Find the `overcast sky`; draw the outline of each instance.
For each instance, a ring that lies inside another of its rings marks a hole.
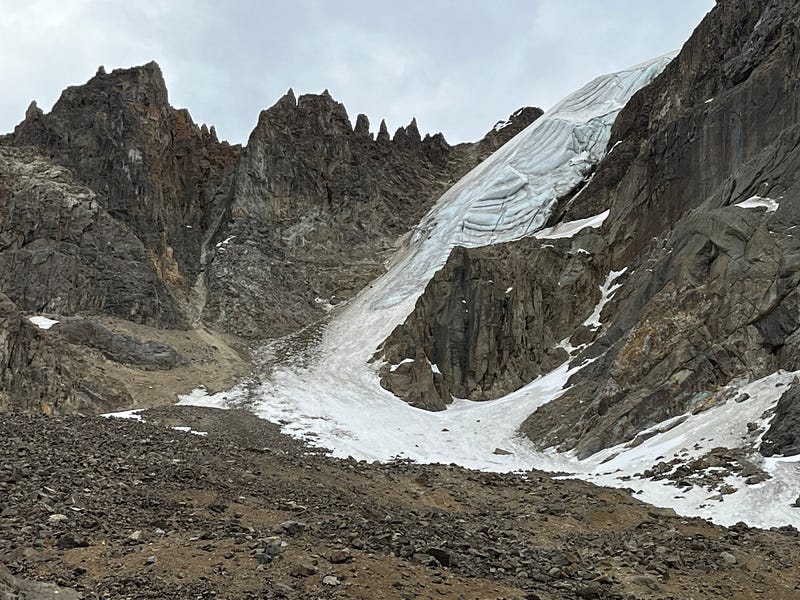
[[[431,0],[29,0],[0,0],[0,69],[3,91],[0,95],[0,132],[11,131],[33,98],[47,112],[65,86],[85,83],[102,63],[108,70],[156,60],[162,66],[173,106],[188,108],[196,121],[216,126],[219,136],[234,142],[245,142],[260,110],[273,104],[290,86],[298,93],[329,91],[347,107],[352,122],[359,111],[368,114],[374,132],[384,116],[391,132],[416,116],[421,132],[443,131],[450,142],[478,139],[497,121],[525,104],[546,108],[596,75],[621,69],[680,47],[715,1],[711,0]]]

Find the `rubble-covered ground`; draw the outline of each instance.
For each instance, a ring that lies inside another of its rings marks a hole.
[[[85,598],[260,598],[458,598],[625,599],[800,598],[800,539],[795,529],[756,530],[740,525],[728,529],[640,503],[621,490],[603,489],[581,481],[553,479],[545,473],[493,474],[442,465],[376,464],[330,458],[278,432],[278,427],[244,412],[171,406],[139,413],[141,420],[94,417],[40,417],[4,414],[0,422],[0,559],[17,577],[51,582],[78,591]]]

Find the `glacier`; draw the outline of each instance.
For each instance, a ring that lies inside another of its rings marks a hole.
[[[495,471],[519,471],[533,468],[564,472],[604,485],[633,488],[648,502],[726,523],[744,520],[763,526],[800,523],[800,517],[765,509],[765,494],[775,492],[772,486],[800,482],[797,471],[777,461],[770,470],[790,473],[753,491],[750,486],[720,501],[697,497],[675,498],[677,490],[663,482],[634,477],[667,450],[681,451],[699,431],[710,441],[725,436],[709,422],[698,423],[694,416],[673,430],[666,442],[658,434],[638,448],[618,447],[581,461],[570,453],[540,452],[517,434],[518,426],[538,407],[562,395],[569,377],[585,364],[571,369],[567,363],[501,399],[485,402],[457,400],[445,411],[433,413],[411,407],[380,386],[374,353],[393,329],[411,313],[426,284],[456,246],[474,247],[506,242],[537,235],[542,238],[571,236],[584,227],[600,226],[608,214],[542,231],[558,199],[580,187],[606,152],[614,119],[633,94],[654,79],[674,57],[674,53],[596,79],[564,99],[464,177],[435,203],[390,261],[385,272],[349,302],[330,311],[330,320],[312,341],[297,333],[271,342],[259,351],[266,366],[263,374],[224,393],[208,395],[201,388],[180,399],[181,404],[221,407],[246,407],[263,418],[282,424],[283,431],[330,450],[334,456],[383,461],[401,458],[424,462],[455,463],[465,467]],[[773,380],[752,389],[756,411],[777,401]],[[617,272],[609,274],[608,297]],[[600,326],[598,310],[592,325]],[[793,374],[781,374],[781,382]]]

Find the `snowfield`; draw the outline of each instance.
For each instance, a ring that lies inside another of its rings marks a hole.
[[[583,227],[600,227],[608,213],[541,231],[558,198],[580,186],[607,149],[612,123],[632,94],[659,74],[671,59],[672,54],[597,79],[566,98],[463,178],[436,203],[391,262],[387,272],[344,306],[335,307],[320,339],[270,366],[261,380],[245,382],[227,392],[208,396],[201,388],[181,398],[180,404],[222,407],[246,406],[261,417],[281,424],[285,432],[331,450],[334,456],[384,461],[399,457],[424,462],[455,463],[466,467],[494,471],[541,469],[563,472],[604,485],[632,488],[645,501],[727,524],[743,521],[760,526],[800,524],[800,509],[789,507],[800,491],[797,463],[785,459],[762,460],[761,466],[772,478],[750,486],[734,475],[727,476],[725,493],[698,485],[679,489],[671,479],[656,480],[639,475],[660,461],[695,459],[715,447],[758,443],[744,423],[755,420],[765,425],[764,412],[773,406],[795,373],[780,373],[740,387],[751,396],[745,402],[728,401],[696,415],[674,420],[637,446],[618,446],[581,461],[569,453],[541,452],[516,434],[519,426],[538,407],[561,396],[569,377],[582,366],[570,370],[567,363],[503,398],[488,402],[455,401],[446,411],[435,413],[413,408],[380,387],[375,352],[392,330],[408,316],[426,285],[456,245],[472,247],[510,241],[534,235],[541,238],[574,236]],[[624,271],[610,273],[602,289],[601,302],[587,321],[593,327],[600,327],[600,310],[620,285],[616,281]],[[262,351],[268,356],[293,347],[293,336],[273,342]]]

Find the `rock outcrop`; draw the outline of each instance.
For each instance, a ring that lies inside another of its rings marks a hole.
[[[124,408],[133,405],[132,397],[122,382],[107,376],[100,370],[87,363],[81,353],[59,338],[37,328],[25,319],[17,307],[7,296],[0,294],[0,411],[8,411],[53,414],[87,413],[92,414]]]
[[[374,140],[366,116],[359,115],[353,128],[344,107],[328,94],[295,96],[291,90],[271,108],[262,112],[236,167],[226,214],[212,240],[214,249],[208,263],[208,291],[204,319],[218,327],[248,338],[279,336],[291,332],[325,316],[324,310],[351,296],[384,270],[384,261],[401,236],[413,226],[448,187],[521,128],[542,114],[537,108],[521,111],[513,120],[512,125],[477,144],[449,145],[441,134],[421,137],[415,120],[389,138],[384,122]]]
[[[796,379],[794,384],[782,395],[775,409],[775,413],[769,428],[763,436],[760,451],[764,456],[772,456],[776,455],[789,456],[800,454],[800,387]]]
[[[13,576],[0,561],[0,600],[79,600],[82,595],[70,589],[57,586],[53,584],[44,583],[22,579]]]
[[[484,400],[496,398],[516,389],[565,361],[568,356],[564,344],[600,299],[599,287],[593,284],[602,276],[591,254],[572,251],[570,241],[548,240],[546,244],[529,238],[519,242],[468,250],[456,247],[445,266],[430,282],[411,316],[391,334],[381,352],[389,362],[381,369],[382,385],[420,408],[443,409],[452,397]],[[419,371],[420,367],[443,380],[433,388]],[[418,375],[411,382],[405,378],[405,372],[413,368]]]
[[[129,227],[110,215],[93,190],[77,182],[69,170],[48,160],[32,150],[0,146],[0,291],[8,295],[23,311],[68,314],[83,312],[98,312],[163,327],[186,326],[186,318],[153,265],[147,249]]]
[[[155,62],[143,66],[106,72],[102,68],[87,84],[66,88],[50,113],[45,114],[33,104],[28,110],[25,119],[15,130],[11,143],[18,146],[33,146],[55,162],[70,169],[79,180],[95,192],[97,203],[116,219],[125,224],[142,243],[153,267],[189,320],[197,318],[192,292],[201,269],[204,238],[211,224],[214,200],[218,189],[235,164],[239,148],[218,140],[214,129],[195,125],[187,110],[177,110],[169,105],[167,91],[160,69]]]
[[[112,332],[100,324],[88,319],[76,318],[62,321],[54,326],[54,331],[67,341],[71,343],[85,346],[99,350],[107,358],[115,362],[132,365],[146,369],[170,369],[183,363],[182,359],[175,349],[165,343],[151,340],[143,341],[126,334]]]

